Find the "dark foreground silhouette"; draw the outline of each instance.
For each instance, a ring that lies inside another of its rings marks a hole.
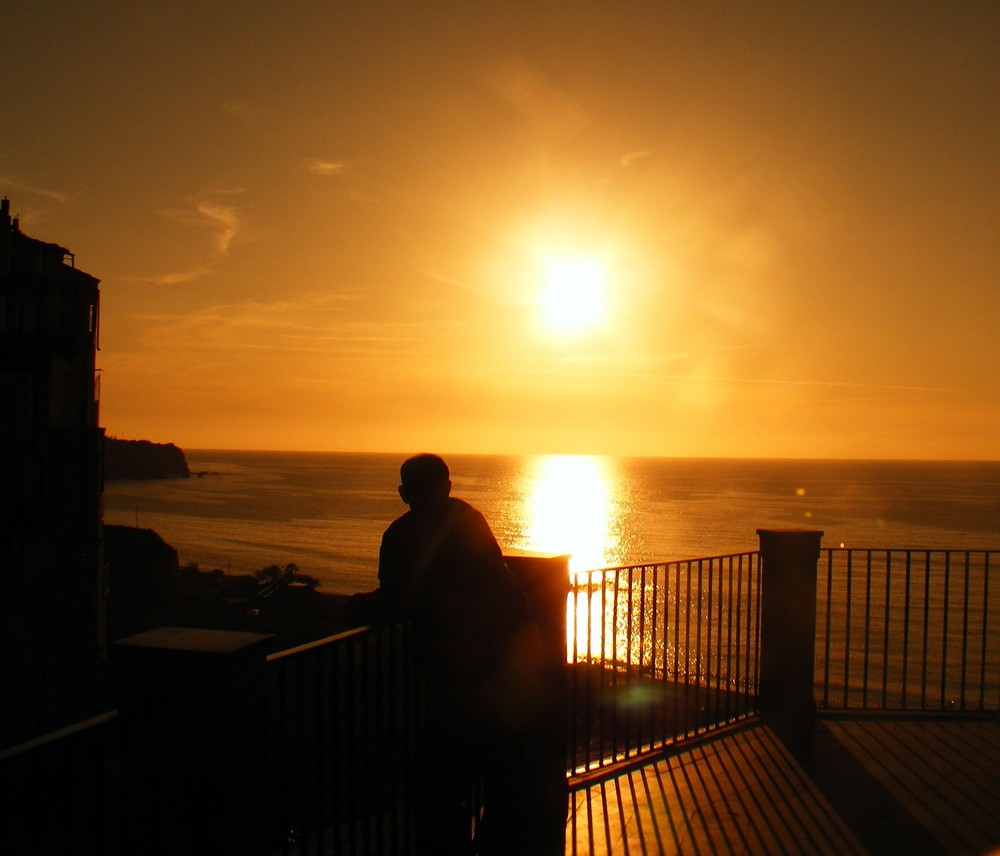
[[[403,462],[399,495],[411,509],[391,524],[384,534],[379,555],[379,590],[356,601],[352,613],[364,612],[369,620],[410,623],[411,657],[424,685],[425,704],[418,738],[414,803],[418,853],[442,855],[471,852],[471,820],[476,812],[475,788],[481,780],[483,813],[475,835],[475,850],[483,855],[563,852],[565,794],[547,789],[545,773],[538,765],[539,747],[546,742],[543,679],[538,631],[525,595],[504,562],[499,545],[482,514],[466,502],[450,496],[451,484],[447,464],[437,455],[422,454]]]

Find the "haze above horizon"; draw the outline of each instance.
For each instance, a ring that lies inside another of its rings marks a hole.
[[[80,268],[101,279],[101,423],[114,435],[199,449],[434,450],[455,453],[580,453],[660,457],[1000,459],[1000,217],[999,4],[758,4],[504,3],[112,3],[96,7],[56,0],[10,8],[0,36],[5,98],[0,187],[28,235],[70,248]]]

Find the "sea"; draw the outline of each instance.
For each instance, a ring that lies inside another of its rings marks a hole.
[[[569,555],[571,571],[732,554],[757,549],[757,529],[804,528],[822,530],[824,547],[1000,550],[1000,461],[976,462],[633,458],[569,455],[507,456],[445,455],[451,470],[454,494],[482,510],[504,550]],[[105,523],[153,529],[178,552],[180,561],[233,574],[249,574],[269,565],[297,564],[300,572],[317,578],[321,592],[347,594],[377,586],[377,555],[383,529],[406,509],[397,493],[402,455],[218,450],[186,450],[191,479],[108,482],[104,493]]]

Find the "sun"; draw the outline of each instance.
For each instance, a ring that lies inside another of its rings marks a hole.
[[[606,315],[606,279],[603,266],[598,260],[590,258],[560,258],[547,260],[545,267],[545,278],[540,300],[542,319],[547,329],[564,334],[579,334],[602,325]]]

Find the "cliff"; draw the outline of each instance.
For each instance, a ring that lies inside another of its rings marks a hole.
[[[110,481],[179,478],[189,478],[190,472],[183,451],[174,444],[158,444],[143,440],[139,441],[105,438],[105,479]]]

